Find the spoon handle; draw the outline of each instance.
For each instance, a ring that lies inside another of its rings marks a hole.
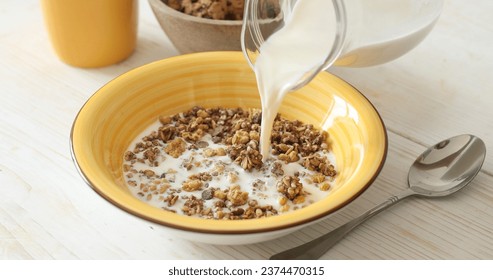
[[[279,260],[298,259],[302,260],[313,259],[317,259],[325,253],[353,229],[367,220],[384,210],[414,193],[407,192],[400,195],[390,197],[385,201],[352,220],[330,232],[323,235],[309,242],[285,251],[273,255],[270,259],[275,260]]]

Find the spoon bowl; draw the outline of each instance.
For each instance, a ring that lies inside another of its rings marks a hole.
[[[411,167],[409,172],[408,179],[409,188],[417,195],[432,197],[446,196],[459,190],[469,183],[476,175],[481,168],[486,152],[485,143],[477,137],[472,135],[464,134],[440,142],[431,147],[418,157]]]
[[[318,238],[299,246],[274,255],[269,259],[317,259],[332,247],[353,229],[365,221],[398,202],[409,196],[438,197],[449,195],[461,189],[472,181],[480,170],[484,161],[486,153],[486,148],[484,143],[480,138],[467,134],[453,137],[442,141],[430,147],[417,158],[410,168],[408,176],[408,182],[409,188],[401,194],[391,197],[384,202],[364,213],[360,216],[330,232]]]

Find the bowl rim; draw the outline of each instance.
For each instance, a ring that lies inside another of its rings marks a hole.
[[[80,166],[75,150],[74,141],[74,130],[81,113],[90,101],[103,90],[106,86],[124,75],[135,74],[144,68],[159,65],[163,63],[167,63],[166,61],[178,59],[195,59],[192,57],[214,55],[222,57],[228,54],[242,55],[241,52],[233,51],[213,51],[215,52],[194,53],[181,55],[167,58],[149,63],[130,70],[110,80],[93,93],[80,108],[72,124],[69,141],[71,157],[76,169],[79,173],[87,185],[100,196],[114,206],[127,213],[140,218],[169,228],[199,233],[227,235],[228,234],[254,234],[272,232],[293,228],[311,223],[334,213],[352,202],[370,187],[376,179],[382,170],[386,160],[388,151],[388,135],[386,127],[380,114],[376,108],[367,97],[351,84],[331,73],[326,73],[335,77],[345,83],[367,103],[375,114],[382,128],[383,146],[382,154],[377,167],[367,182],[355,193],[349,198],[327,211],[320,212],[316,215],[308,216],[298,221],[279,225],[273,225],[265,228],[243,229],[238,230],[221,228],[217,229],[202,229],[190,226],[183,226],[163,221],[149,215],[145,215],[135,211],[126,206],[119,203],[114,199],[107,195],[96,186]],[[232,222],[242,222],[240,220]]]

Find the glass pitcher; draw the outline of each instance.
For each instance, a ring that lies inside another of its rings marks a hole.
[[[319,65],[304,75],[292,89],[300,88],[309,82],[319,72],[325,70],[331,66],[362,67],[382,64],[399,57],[411,50],[423,40],[432,29],[440,14],[443,6],[443,0],[323,0],[329,9],[323,11],[326,17],[322,28],[326,28],[327,44],[326,55]],[[242,51],[253,69],[258,56],[262,51],[262,46],[270,36],[283,28],[290,19],[298,1],[313,1],[311,0],[246,0],[242,32]],[[299,55],[303,54],[303,42],[300,42]]]

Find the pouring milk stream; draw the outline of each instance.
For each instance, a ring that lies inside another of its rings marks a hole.
[[[265,161],[269,155],[270,137],[274,120],[284,97],[306,73],[314,71],[323,63],[332,44],[333,31],[329,30],[333,21],[325,12],[321,14],[320,10],[330,10],[332,5],[329,1],[321,0],[297,1],[292,13],[287,15],[284,26],[270,37],[261,47],[261,53],[254,66],[262,107],[261,140],[260,147],[262,156]]]
[[[247,46],[245,36],[258,37],[258,31],[252,31],[253,16],[259,0],[246,0],[247,9],[242,32],[242,46],[244,54],[251,64],[255,73],[261,100],[262,114],[260,149],[264,161],[270,156],[270,139],[273,123],[283,99],[289,92],[306,84],[319,72],[334,64],[338,66],[367,66],[379,64],[395,59],[413,48],[424,39],[434,25],[443,5],[443,0],[344,0],[281,0],[283,25],[264,41],[253,38],[254,46]],[[255,58],[250,57],[253,48]]]

